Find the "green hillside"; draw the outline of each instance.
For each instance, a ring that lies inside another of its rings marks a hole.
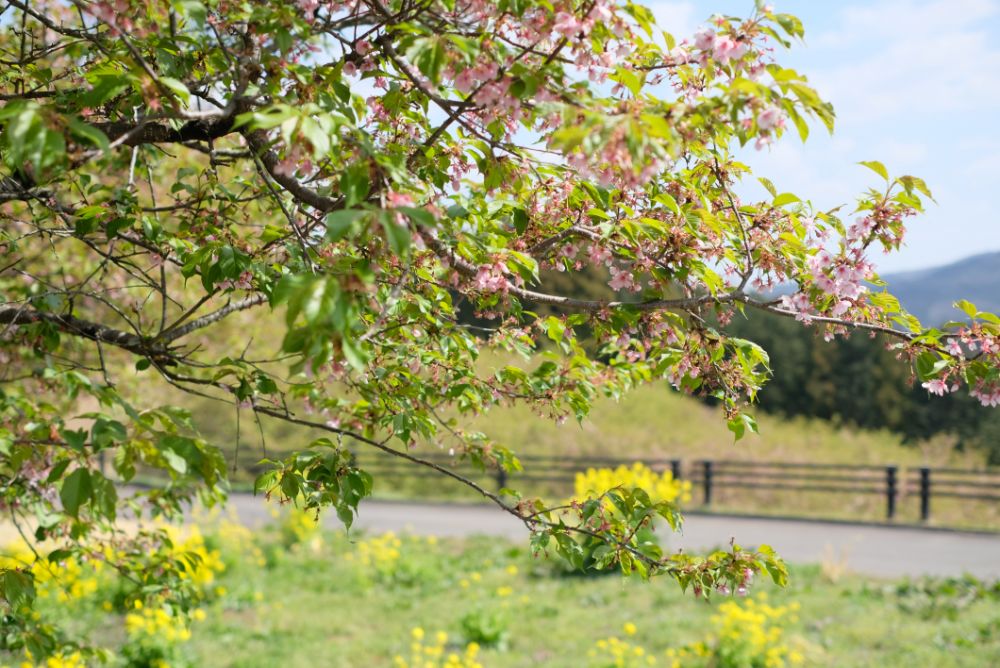
[[[470,424],[520,455],[604,456],[641,459],[678,458],[686,461],[685,475],[690,474],[693,460],[714,459],[885,465],[899,465],[901,478],[918,466],[982,468],[982,454],[955,451],[953,439],[943,437],[905,446],[899,436],[887,431],[868,431],[839,426],[817,419],[783,418],[760,413],[760,433],[735,443],[718,410],[675,392],[661,384],[638,389],[621,402],[599,400],[590,418],[581,424],[571,421],[561,425],[523,408],[497,409]],[[286,423],[265,419],[261,424],[265,435],[266,452],[249,410],[241,411],[240,448],[236,448],[236,407],[185,396],[169,396],[169,388],[156,391],[160,399],[188,405],[205,436],[223,447],[234,466],[233,479],[246,485],[252,477],[245,469],[265,455],[271,457],[305,445],[318,435]],[[796,515],[880,521],[885,517],[885,500],[878,472],[870,494],[846,494],[715,488],[713,510]],[[434,474],[424,477],[395,478],[384,475],[376,477],[375,497],[482,500],[459,483]],[[965,503],[934,499],[932,524],[984,528],[1000,527],[1000,509],[989,503]],[[919,505],[914,488],[901,488],[898,521],[917,522]],[[521,483],[513,476],[509,484],[531,495],[566,495],[565,486]],[[427,443],[417,445],[412,454],[446,454],[443,446]],[[356,445],[360,457],[384,457],[383,462],[394,459],[366,451],[366,446]],[[525,461],[530,474],[545,474],[539,463]],[[701,491],[694,488],[688,508],[700,505]],[[488,472],[477,479],[492,489],[496,480]],[[399,463],[400,468],[412,473],[412,465]]]
[[[759,414],[760,435],[750,435],[735,443],[719,410],[671,390],[663,383],[638,389],[619,402],[608,399],[597,400],[589,418],[581,424],[571,420],[560,425],[523,407],[496,409],[469,423],[496,441],[523,455],[591,455],[637,457],[717,458],[870,464],[982,466],[980,454],[955,452],[951,440],[941,438],[911,446],[903,444],[900,437],[888,431],[868,431],[839,426],[820,419],[792,418]],[[160,399],[187,406],[194,412],[195,420],[207,438],[234,451],[236,439],[236,410],[233,406],[175,393],[169,386],[153,391]],[[267,448],[273,453],[305,445],[311,437],[306,430],[265,418],[263,423]],[[241,448],[245,457],[253,458],[263,453],[260,436],[248,410],[242,411]],[[433,444],[423,444],[418,449],[430,452],[436,449]]]

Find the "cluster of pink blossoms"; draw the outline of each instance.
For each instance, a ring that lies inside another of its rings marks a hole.
[[[626,290],[638,293],[642,287],[636,279],[636,268],[623,268],[614,264],[612,252],[608,248],[594,243],[588,250],[588,256],[593,265],[604,264],[612,275],[608,284],[614,291]],[[574,246],[574,256],[577,251]]]
[[[308,152],[306,146],[301,143],[296,143],[287,147],[283,157],[276,163],[274,170],[276,174],[290,177],[295,175],[298,172],[305,174],[313,170],[313,165],[308,156]]]
[[[253,274],[249,271],[243,271],[235,281],[228,279],[219,283],[218,288],[223,290],[228,289],[234,289],[251,290],[253,286]]]
[[[760,133],[755,142],[755,148],[759,150],[772,143],[776,130],[783,130],[786,124],[786,120],[782,111],[776,105],[769,105],[760,112],[757,117],[757,126]]]
[[[581,149],[566,155],[567,163],[585,177],[591,178],[602,185],[626,190],[641,189],[668,166],[667,160],[647,155],[644,160],[636,165],[631,151],[626,143],[624,129],[614,133],[604,144],[596,155],[589,155]]]
[[[987,386],[980,381],[976,386],[970,390],[970,395],[979,400],[982,405],[988,407],[996,407],[1000,406],[1000,385]]]
[[[612,275],[609,285],[613,290],[628,290],[634,292],[638,292],[641,288],[634,275],[631,270],[614,266],[610,266],[610,271]]]
[[[473,280],[473,285],[476,289],[484,292],[497,293],[506,293],[512,285],[506,274],[507,269],[501,260],[495,260],[492,264],[480,265]]]
[[[950,387],[949,386],[945,378],[936,378],[929,381],[922,383],[922,387],[926,389],[929,393],[941,396],[951,391],[954,391],[958,389],[957,384]]]
[[[597,0],[585,18],[579,18],[568,8],[556,12],[552,26],[552,30],[568,40],[582,42],[588,37],[597,23],[608,24],[620,37],[622,33],[622,22],[616,18],[610,4],[607,0]]]
[[[717,33],[709,27],[704,27],[694,34],[694,47],[701,51],[703,59],[711,58],[721,64],[726,64],[734,60],[738,60],[748,53],[749,47],[744,41],[735,39],[729,35]]]

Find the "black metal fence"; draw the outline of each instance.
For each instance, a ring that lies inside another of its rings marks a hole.
[[[674,478],[690,481],[695,502],[700,499],[702,508],[712,509],[720,493],[737,490],[758,490],[770,492],[802,492],[882,499],[885,519],[894,520],[902,502],[918,504],[920,521],[930,520],[935,499],[944,499],[1000,503],[1000,469],[986,470],[817,463],[801,463],[733,460],[686,460],[671,458],[637,459],[590,456],[570,457],[548,456],[521,456],[525,471],[508,474],[502,471],[481,471],[468,462],[459,462],[445,453],[420,453],[421,457],[485,484],[502,488],[512,484],[525,493],[570,494],[577,474],[589,468],[613,468],[641,463],[658,472],[670,471]],[[374,475],[396,480],[441,477],[440,473],[416,466],[403,460],[378,455],[366,454],[358,458],[358,464]]]

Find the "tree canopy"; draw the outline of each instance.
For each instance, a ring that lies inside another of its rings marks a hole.
[[[0,0],[0,510],[53,559],[105,559],[134,585],[135,597],[164,597],[184,606],[184,562],[171,555],[162,531],[124,532],[114,522],[122,516],[176,515],[196,495],[209,504],[226,496],[226,467],[217,445],[202,440],[184,408],[158,404],[134,388],[162,383],[236,407],[250,424],[267,416],[329,433],[285,459],[271,461],[256,490],[309,509],[331,506],[348,526],[374,481],[347,456],[347,441],[456,477],[452,470],[422,458],[417,443],[436,445],[487,467],[521,468],[513,448],[462,427],[464,418],[503,404],[526,403],[546,419],[585,419],[591,400],[653,381],[717,399],[736,438],[756,427],[747,410],[768,375],[768,353],[752,341],[727,335],[716,325],[749,308],[825,328],[830,338],[858,330],[890,336],[896,354],[932,393],[968,390],[984,404],[1000,404],[1000,320],[966,303],[951,329],[925,328],[880,286],[870,253],[900,248],[906,219],[920,212],[930,190],[918,177],[892,177],[880,162],[866,162],[874,183],[852,209],[823,209],[761,177],[756,191],[745,156],[793,133],[804,141],[815,126],[832,130],[835,113],[801,74],[780,64],[781,52],[804,34],[800,21],[760,3],[748,18],[717,16],[687,40],[664,32],[640,4],[602,0],[354,0],[349,2]],[[665,554],[640,531],[658,515],[677,525],[677,506],[625,487],[557,510],[511,491],[478,490],[533,530],[533,546],[579,563],[586,557],[640,575],[666,574],[699,592],[736,589],[764,568],[781,581],[784,567],[767,549],[700,556]],[[25,643],[40,657],[67,639],[31,613],[32,579],[25,569],[0,570],[0,611],[8,644]],[[604,297],[574,298],[545,274],[608,271]],[[783,282],[795,285],[795,293],[773,301],[752,296]],[[163,484],[122,491],[139,474],[158,475]]]

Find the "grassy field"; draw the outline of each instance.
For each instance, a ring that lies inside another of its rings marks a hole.
[[[103,581],[67,602],[50,595],[42,609],[46,617],[69,621],[80,635],[114,649],[118,666],[323,667],[505,667],[602,668],[614,666],[694,666],[728,668],[766,666],[978,667],[1000,665],[1000,589],[972,581],[883,582],[842,575],[828,565],[793,567],[790,586],[782,589],[761,582],[746,599],[720,595],[707,602],[682,593],[670,580],[643,582],[612,575],[589,577],[565,574],[554,562],[529,555],[524,546],[486,538],[457,541],[409,537],[319,533],[305,516],[293,515],[256,536],[231,526],[205,531],[204,601],[187,617],[153,627],[157,615],[155,599],[140,609],[127,594]]]
[[[496,409],[469,424],[471,428],[482,430],[492,438],[522,454],[589,455],[632,457],[718,458],[871,464],[982,466],[983,458],[977,453],[956,453],[950,440],[943,438],[905,446],[900,437],[887,431],[863,431],[817,419],[786,419],[759,413],[760,435],[751,434],[736,444],[719,410],[679,394],[662,383],[637,389],[620,402],[607,399],[597,400],[590,417],[581,424],[570,422],[560,425],[523,408]],[[219,403],[174,395],[171,399],[191,408],[206,434],[218,443],[233,445],[236,435],[235,410]],[[265,418],[266,445],[275,452],[309,441],[302,429]],[[245,456],[252,458],[264,452],[250,416],[244,416],[242,435]],[[157,397],[172,397],[168,388],[157,388]],[[434,445],[424,444],[422,449],[433,449]]]

